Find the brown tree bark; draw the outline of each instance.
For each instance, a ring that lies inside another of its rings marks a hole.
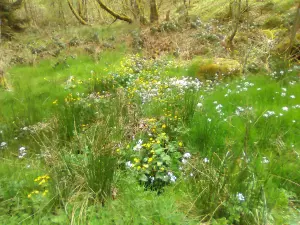
[[[79,22],[83,25],[90,25],[78,14],[70,1],[71,0],[67,0],[69,6],[72,12]]]
[[[158,22],[159,18],[158,10],[157,7],[156,0],[150,0],[150,22],[153,23]]]
[[[299,2],[297,9],[296,15],[293,27],[291,32],[290,43],[288,51],[289,55],[290,54],[292,53],[293,47],[296,37],[297,32],[299,28],[300,22],[300,4]]]
[[[128,23],[132,23],[133,21],[132,19],[126,16],[121,15],[115,12],[107,6],[100,0],[97,0],[97,1],[101,8],[108,12],[111,15],[117,19],[128,22]]]

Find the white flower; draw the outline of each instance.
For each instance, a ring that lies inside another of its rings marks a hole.
[[[295,95],[291,95],[290,98],[295,99]]]
[[[216,107],[217,110],[221,109],[223,106],[220,104],[219,103]]]
[[[282,88],[282,91],[285,92],[288,90],[286,88]]]
[[[19,150],[19,156],[17,156],[21,159],[27,154],[26,149],[25,147],[20,147]]]
[[[204,158],[203,161],[205,163],[209,163],[209,159],[208,158]]]
[[[197,106],[199,108],[200,108],[204,105],[202,103],[198,103]]]
[[[237,195],[236,196],[239,201],[245,201],[245,198],[242,193],[237,193]]]
[[[177,178],[172,172],[168,172],[168,176],[169,176],[171,182],[174,183],[175,182]]]
[[[137,144],[138,145],[134,146],[133,150],[135,151],[139,151],[142,147],[142,145],[143,141],[140,139]]]
[[[262,163],[264,164],[268,164],[269,162],[269,161],[266,157],[262,157]]]
[[[207,119],[209,123],[210,122],[213,120],[209,118]]]
[[[281,93],[281,96],[284,97],[286,96],[286,93]]]
[[[292,120],[293,123],[296,123],[296,120]]]
[[[192,173],[190,173],[190,176],[193,177],[195,175]]]
[[[155,179],[154,177],[150,176],[149,179],[151,183],[153,183]]]
[[[275,112],[273,111],[268,111],[264,114],[262,115],[267,118],[267,117],[275,115]]]
[[[257,91],[260,91],[261,89],[262,88],[257,88]]]
[[[282,110],[284,111],[288,111],[288,107],[283,107]]]
[[[5,142],[1,142],[0,147],[3,148],[8,145],[7,144],[6,142]]]
[[[182,156],[186,159],[187,159],[191,158],[191,154],[187,152],[188,153],[186,153]]]
[[[134,165],[130,162],[132,161],[129,161],[125,163],[125,164],[127,168],[130,168]]]
[[[184,157],[182,160],[183,165],[184,164],[188,163],[187,162],[187,161]]]
[[[214,101],[213,104],[218,104],[218,102],[216,101]]]
[[[19,150],[21,152],[25,151],[27,149],[24,147],[20,147]]]

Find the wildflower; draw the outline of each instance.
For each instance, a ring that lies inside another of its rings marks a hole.
[[[42,195],[45,196],[46,196],[49,191],[47,190],[45,190]]]
[[[134,162],[137,163],[141,162],[140,161],[139,159],[135,158],[134,157]]]
[[[205,163],[209,163],[209,159],[208,158],[204,158],[203,161]]]
[[[153,160],[153,158],[149,158],[148,161],[148,163],[151,163]]]
[[[213,120],[209,118],[207,119],[209,123],[210,122]]]
[[[149,179],[151,183],[153,183],[155,179],[154,177],[150,176]]]
[[[144,142],[140,139],[137,144],[133,149],[134,151],[138,151],[142,148],[142,144]]]
[[[126,167],[129,168],[133,167],[133,164],[129,161],[125,163]]]
[[[162,127],[164,130],[166,128],[166,124],[163,124]]]
[[[264,114],[262,115],[267,118],[268,117],[276,114],[275,113],[274,111],[268,111]]]
[[[181,147],[184,145],[182,144],[184,143],[180,142],[177,144]]]
[[[5,142],[1,142],[0,147],[3,148],[7,146],[7,143]]]
[[[288,111],[288,107],[283,107],[282,110],[284,111]]]
[[[295,99],[295,95],[291,95],[290,98]]]
[[[177,178],[172,172],[168,172],[168,176],[169,176],[171,182],[174,183],[175,182]]]
[[[266,157],[262,157],[262,163],[264,164],[268,164],[269,162],[269,161]]]
[[[21,160],[27,153],[26,152],[26,148],[24,147],[20,147],[19,150],[19,156],[18,156]]]
[[[186,152],[183,156],[183,158],[187,159],[191,158],[191,154],[187,152],[187,154]]]
[[[198,103],[197,106],[199,108],[200,108],[204,105],[202,103]]]
[[[59,100],[56,100],[52,102],[53,105],[57,105],[58,101]]]
[[[43,179],[39,182],[39,185],[41,185],[45,183],[47,182],[45,181],[47,180]]]
[[[284,97],[286,96],[286,93],[282,92],[284,93],[281,93],[281,96]]]
[[[143,164],[144,169],[145,168],[148,168],[150,166],[147,164]]]
[[[216,107],[217,110],[221,109],[223,106],[220,104],[219,103]]]
[[[237,193],[237,195],[236,196],[239,201],[245,201],[245,198],[242,193]]]

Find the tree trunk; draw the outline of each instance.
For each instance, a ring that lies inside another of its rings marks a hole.
[[[150,0],[150,22],[153,23],[158,22],[159,18],[158,10],[157,7],[156,0]]]
[[[293,53],[292,52],[294,43],[296,38],[297,30],[299,29],[300,19],[300,4],[299,2],[297,9],[296,15],[293,27],[291,32],[290,43],[288,51],[289,54]]]
[[[71,0],[67,0],[69,6],[72,12],[79,22],[83,25],[88,25],[88,23],[78,14],[70,1]]]
[[[233,12],[235,22],[234,27],[232,33],[229,37],[227,41],[227,43],[232,50],[233,46],[233,42],[234,38],[235,37],[238,30],[239,24],[240,24],[241,8],[241,0],[239,0],[234,2],[238,4],[239,5],[235,6],[235,8]]]
[[[128,22],[128,23],[132,23],[133,21],[132,19],[126,16],[123,16],[115,12],[104,4],[101,0],[97,0],[97,1],[101,8],[108,12],[111,15],[117,19]]]

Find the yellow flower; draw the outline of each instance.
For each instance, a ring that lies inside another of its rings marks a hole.
[[[147,164],[143,164],[144,169],[145,168],[148,168],[150,166]]]
[[[135,158],[134,157],[134,162],[139,163],[141,161],[139,159]]]
[[[40,183],[38,184],[41,185],[47,182],[46,181],[45,179],[42,179]]]
[[[31,198],[32,196],[31,192],[29,195],[28,193],[28,198]]]
[[[139,166],[138,165],[137,170],[140,170],[141,168],[141,166]]]
[[[48,192],[48,190],[45,190],[42,195],[45,196],[46,196],[46,195]]]
[[[164,129],[167,127],[166,124],[163,124],[162,127]]]
[[[149,158],[148,161],[150,164],[153,160],[153,158]]]
[[[157,140],[157,144],[160,144],[161,143],[160,140]]]
[[[166,169],[163,167],[161,167],[160,170],[163,171]]]
[[[177,144],[181,147],[184,145],[182,144],[184,143],[180,142]]]
[[[52,102],[52,104],[57,105],[58,101],[59,100],[56,100]]]

